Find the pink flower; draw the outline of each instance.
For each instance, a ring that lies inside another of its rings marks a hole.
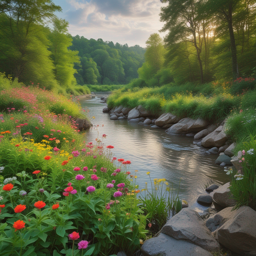
[[[92,176],[91,174],[91,179],[96,181],[97,180],[100,178],[98,176],[93,174]]]
[[[95,187],[93,186],[89,186],[89,188],[88,186],[86,190],[90,193],[95,191]]]
[[[86,151],[85,147],[84,149],[82,149],[83,152],[87,152]]]
[[[56,147],[55,147],[52,149],[56,152],[59,152],[57,151],[61,150]]]
[[[76,171],[80,171],[80,167],[76,167],[72,170]]]
[[[80,238],[79,233],[78,233],[74,231],[73,233],[72,231],[72,233],[68,235],[70,240],[76,240]]]
[[[114,172],[118,173],[121,172],[121,169],[116,169]]]
[[[113,188],[115,186],[113,184],[109,183],[107,184],[107,188]]]
[[[83,171],[88,171],[88,167],[86,166],[87,167],[83,167]]]
[[[125,183],[121,183],[117,185],[117,187],[121,188],[125,187]]]
[[[61,133],[61,131],[59,130],[56,131],[59,133]]]
[[[94,159],[98,158],[96,157],[98,156],[93,156]]]
[[[116,192],[115,192],[113,196],[116,197],[120,197],[124,194],[122,192],[118,191]]]
[[[78,176],[77,174],[76,178],[75,176],[76,180],[81,180],[85,178],[84,176],[79,174]]]
[[[63,192],[64,197],[65,196],[69,196],[69,192]]]
[[[112,180],[112,182],[114,185],[116,181],[114,180]]]
[[[70,192],[72,194],[76,194],[77,192],[77,190],[75,189]]]
[[[103,134],[102,137],[106,138],[107,135],[105,134]]]
[[[107,204],[105,208],[108,210],[109,208],[110,210],[110,204]]]
[[[71,186],[73,184],[70,182],[66,185]]]
[[[73,151],[72,153],[74,157],[78,157],[80,155],[79,151]]]
[[[111,176],[116,176],[118,174],[114,172],[114,173],[111,174]]]
[[[95,169],[93,169],[93,172],[96,173],[98,171]]]
[[[245,155],[245,150],[242,150],[242,154]]]
[[[79,250],[84,249],[86,249],[88,246],[89,242],[85,240],[83,240],[78,243],[78,248]]]

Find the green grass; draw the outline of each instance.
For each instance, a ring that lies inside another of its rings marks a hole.
[[[108,92],[123,88],[125,86],[123,85],[87,85],[87,87],[91,90],[89,91],[96,92]]]

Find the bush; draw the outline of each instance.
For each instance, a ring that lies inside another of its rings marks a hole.
[[[245,93],[250,90],[255,90],[256,88],[256,82],[254,78],[248,78],[242,79],[244,78],[237,78],[239,79],[235,80],[230,90],[231,94],[236,95],[244,94]]]

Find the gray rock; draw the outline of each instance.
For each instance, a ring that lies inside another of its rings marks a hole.
[[[199,142],[195,144],[200,147],[203,145],[201,144],[203,143]]]
[[[139,112],[141,117],[145,117],[152,116],[152,113],[151,112],[147,110],[143,107],[140,105],[137,107],[137,109]]]
[[[179,122],[175,124],[167,130],[166,131],[167,134],[180,134],[185,133],[196,132],[200,131],[206,127],[208,123],[204,120],[200,119],[196,119],[196,120],[189,118],[184,118],[179,121]]]
[[[234,155],[231,159],[231,162],[236,169],[237,170],[239,171],[240,170],[242,171],[243,170],[243,166],[242,165],[239,161],[241,160],[242,156],[242,151],[239,151],[235,157]]]
[[[163,129],[167,129],[171,127],[173,124],[164,124],[166,125],[162,126]]]
[[[163,233],[169,236],[179,240],[186,240],[199,246],[207,250],[215,251],[219,249],[219,245],[218,243],[211,234],[205,225],[203,221],[197,212],[189,208],[184,208],[177,214],[168,221],[162,229],[161,233]]]
[[[110,120],[117,120],[118,118],[115,114],[111,114],[113,115],[110,115]]]
[[[165,113],[163,114],[158,118],[156,119],[155,124],[159,126],[160,127],[162,127],[167,124],[172,124],[176,123],[181,119],[176,116],[169,113]]]
[[[204,194],[202,195],[201,195],[198,197],[197,202],[202,205],[211,205],[212,203],[212,197],[208,194]]]
[[[119,119],[117,120],[123,120],[127,119],[123,116],[121,116],[117,118]]]
[[[215,184],[213,184],[209,186],[206,188],[206,191],[210,193],[211,192],[219,188],[219,186]]]
[[[231,157],[234,156],[234,150],[236,145],[237,144],[233,143],[224,151],[225,155],[227,155]]]
[[[122,252],[118,252],[117,255],[118,256],[128,256],[124,253],[126,252],[120,251]]]
[[[152,125],[151,128],[158,129],[156,128],[161,128],[156,125]]]
[[[219,149],[219,153],[224,152],[228,147],[228,145],[223,145],[225,146],[221,146]]]
[[[226,165],[225,161],[224,163],[223,161],[220,165],[220,167],[225,167]]]
[[[182,208],[187,208],[189,206],[187,201],[186,200],[182,200]]]
[[[152,119],[152,124],[155,124],[156,119]]]
[[[189,133],[185,135],[188,137],[194,137],[194,133]]]
[[[232,195],[229,188],[230,187],[230,183],[227,183],[222,186],[221,186],[217,189],[213,191],[213,195],[212,196],[214,201],[220,206],[224,208],[226,207],[230,207],[235,205],[235,201],[232,197]]]
[[[134,119],[140,117],[140,115],[139,111],[135,108],[133,108],[133,109],[129,111],[128,116],[128,121],[130,119]]]
[[[77,130],[81,130],[80,131],[89,129],[92,125],[92,123],[87,119],[83,119],[77,118],[76,120],[76,124]]]
[[[216,147],[214,147],[208,150],[210,154],[216,154],[217,156],[219,149]]]
[[[109,112],[109,108],[108,107],[104,107],[103,109],[103,113],[108,113]]]
[[[151,119],[147,118],[144,122],[144,124],[148,125],[152,123]]]
[[[132,118],[134,119],[130,119],[129,122],[140,122],[140,119],[138,118]]]
[[[227,156],[223,153],[221,153],[218,158],[217,158],[215,162],[216,164],[220,164],[224,162],[226,165],[232,165],[231,161],[231,157]]]
[[[141,119],[139,120],[144,122],[145,118],[143,117],[138,118]]]
[[[122,110],[122,113],[125,115],[127,115],[131,109],[126,107],[125,106]]]
[[[206,136],[210,133],[216,129],[216,125],[212,124],[210,125],[205,129],[204,129],[196,134],[194,137],[195,140],[201,139]]]
[[[190,243],[186,241],[178,240],[175,239],[168,236],[164,234],[160,233],[159,237],[155,237],[145,241],[141,248],[142,254],[145,256],[211,256],[213,255],[209,252],[196,245]]]
[[[118,106],[120,107],[115,108],[114,113],[122,113],[123,106]]]

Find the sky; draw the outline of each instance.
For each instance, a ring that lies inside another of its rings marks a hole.
[[[146,46],[146,42],[150,35],[154,33],[159,33],[163,38],[164,34],[158,31],[164,26],[160,19],[160,10],[163,5],[160,0],[53,0],[54,3],[62,7],[62,12],[55,13],[59,18],[63,18],[69,22],[69,33],[73,36],[78,35],[83,36],[88,39],[92,38],[95,39],[101,38],[105,41],[113,41],[114,43],[127,44],[130,46],[139,45],[142,47]]]

